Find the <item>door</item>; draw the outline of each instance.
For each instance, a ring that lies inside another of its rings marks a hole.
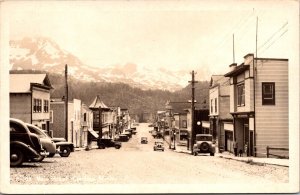
[[[248,124],[244,124],[244,143],[243,150],[245,151],[243,151],[248,157],[249,155],[249,126]]]

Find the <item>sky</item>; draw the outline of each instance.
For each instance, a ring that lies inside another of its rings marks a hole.
[[[9,39],[16,39],[26,37],[42,36],[51,38],[63,48],[76,56],[88,66],[107,66],[121,64],[133,63],[143,67],[147,66],[178,70],[183,69],[203,71],[207,74],[225,74],[231,63],[235,62],[239,64],[243,62],[243,56],[249,53],[256,53],[256,23],[258,17],[258,40],[257,44],[259,57],[289,58],[292,50],[291,43],[295,37],[291,21],[297,12],[298,4],[294,1],[196,1],[170,0],[168,1],[41,1],[12,1],[5,2],[6,13],[9,18]],[[234,35],[234,54],[235,58],[233,58],[233,33]]]

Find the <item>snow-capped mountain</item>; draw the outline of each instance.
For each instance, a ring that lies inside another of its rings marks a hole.
[[[96,68],[86,65],[75,56],[68,52],[62,49],[55,42],[48,38],[41,37],[37,38],[24,38],[20,40],[10,40],[10,64],[12,70],[32,69],[37,70],[46,70],[51,72],[64,74],[64,65],[68,63],[68,70],[69,74],[78,79],[86,81],[123,82],[135,87],[138,87],[144,89],[161,89],[173,91],[183,88],[188,84],[188,80],[190,80],[190,75],[188,71],[173,71],[162,68],[156,69],[149,67],[143,67],[130,63],[123,65],[116,65]]]

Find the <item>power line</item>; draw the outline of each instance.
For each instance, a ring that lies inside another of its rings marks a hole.
[[[267,50],[277,41],[289,30],[287,28],[279,37],[269,44],[270,45],[261,52],[262,53],[263,53]]]

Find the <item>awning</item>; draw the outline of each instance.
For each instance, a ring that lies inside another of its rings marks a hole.
[[[88,129],[89,133],[91,133],[91,135],[92,135],[96,138],[98,139],[99,135],[96,133],[98,132],[96,132],[92,129]]]

